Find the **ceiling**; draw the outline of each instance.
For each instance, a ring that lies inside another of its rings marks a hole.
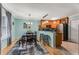
[[[35,18],[42,18],[44,15],[49,14],[44,18],[49,19],[50,19],[54,17],[68,16],[70,16],[76,14],[78,14],[79,12],[79,4],[75,3],[69,3],[71,4],[65,3],[3,3],[2,5],[7,9],[12,12],[13,15],[20,16],[24,18],[26,18],[30,16],[30,17]]]

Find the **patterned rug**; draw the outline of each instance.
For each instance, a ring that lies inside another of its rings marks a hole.
[[[19,47],[18,41],[8,54],[9,55],[47,55],[48,54],[47,50],[43,48],[42,48],[38,43],[36,47],[34,44],[34,43],[29,44],[28,42],[27,47],[25,43],[24,47],[20,46]]]

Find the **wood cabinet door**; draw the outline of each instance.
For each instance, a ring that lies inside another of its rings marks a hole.
[[[56,33],[56,47],[61,47],[62,41],[62,33]]]

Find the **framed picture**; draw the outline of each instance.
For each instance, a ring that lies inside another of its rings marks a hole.
[[[25,22],[23,25],[23,28],[27,28],[27,24]]]

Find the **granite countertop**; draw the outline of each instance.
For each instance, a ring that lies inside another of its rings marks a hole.
[[[47,35],[51,38],[49,40],[51,47],[55,47],[55,41],[56,43],[55,38],[55,31],[50,32],[52,31],[39,31],[39,34]]]

